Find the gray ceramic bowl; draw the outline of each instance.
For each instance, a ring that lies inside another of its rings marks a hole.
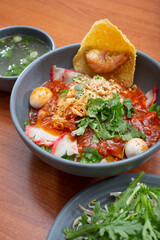
[[[14,36],[12,35],[24,34],[39,38],[40,39],[46,43],[50,48],[52,50],[56,49],[55,48],[55,44],[52,38],[47,33],[40,29],[34,27],[28,26],[8,26],[10,27],[1,28],[0,31],[0,39],[7,37]],[[6,91],[9,92],[12,90],[14,84],[17,79],[18,76],[10,77],[0,76],[0,90]]]
[[[48,153],[40,148],[35,144],[25,135],[24,130],[23,122],[28,120],[29,98],[30,94],[34,88],[38,87],[44,82],[48,80],[50,76],[49,75],[51,65],[56,65],[59,67],[68,68],[72,68],[72,61],[73,57],[77,52],[81,44],[73,44],[57,49],[53,52],[48,53],[38,59],[29,66],[19,77],[14,86],[11,96],[10,109],[13,122],[18,132],[22,139],[32,152],[45,162],[50,165],[65,172],[80,176],[95,177],[110,176],[122,173],[132,169],[141,164],[153,156],[160,148],[160,141],[143,153],[139,155],[130,158],[115,162],[104,164],[87,164],[76,162],[71,161],[60,158]],[[135,76],[135,83],[145,92],[151,89],[154,84],[158,86],[159,82],[160,74],[160,64],[152,58],[141,52],[137,50],[137,62]],[[158,100],[160,105],[160,91],[159,93]]]

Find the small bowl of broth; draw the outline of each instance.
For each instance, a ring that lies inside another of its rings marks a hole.
[[[43,55],[55,49],[55,44],[51,36],[42,30],[34,27],[26,26],[11,26],[9,27],[1,28],[0,31],[0,90],[8,92],[11,92],[14,84],[18,77],[26,67],[38,58]]]

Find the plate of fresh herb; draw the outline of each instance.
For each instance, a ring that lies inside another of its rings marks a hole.
[[[153,239],[157,240],[160,239],[160,176],[156,175],[146,174],[142,172],[139,174],[125,174],[103,180],[90,186],[79,193],[66,204],[57,217],[52,226],[48,235],[47,240],[84,239],[96,240],[97,239],[102,240],[107,239],[111,240],[126,239]],[[115,196],[119,196],[116,200]],[[73,227],[73,222],[74,224],[74,230]]]

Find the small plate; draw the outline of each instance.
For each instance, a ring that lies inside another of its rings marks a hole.
[[[124,174],[118,176],[106,179],[92,185],[87,188],[79,193],[68,202],[58,215],[53,224],[50,230],[48,235],[47,240],[65,240],[65,234],[62,232],[64,228],[71,228],[73,223],[74,219],[82,214],[82,210],[78,207],[78,204],[80,204],[84,207],[87,207],[88,203],[93,200],[95,199],[100,201],[102,207],[107,203],[109,204],[114,201],[115,197],[110,197],[110,192],[123,191],[128,187],[132,177],[136,178],[138,174]],[[158,186],[160,186],[160,176],[158,175],[145,174],[140,181],[145,183],[151,187]]]

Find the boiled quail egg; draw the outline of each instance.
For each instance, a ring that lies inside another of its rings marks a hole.
[[[125,148],[125,153],[128,158],[132,156],[137,155],[143,152],[148,149],[148,146],[144,140],[140,138],[133,138],[131,139],[126,143]]]
[[[46,87],[39,87],[35,89],[34,89],[30,96],[30,105],[35,108],[37,109],[41,108],[44,104],[46,104],[48,100],[52,97],[53,93]]]

